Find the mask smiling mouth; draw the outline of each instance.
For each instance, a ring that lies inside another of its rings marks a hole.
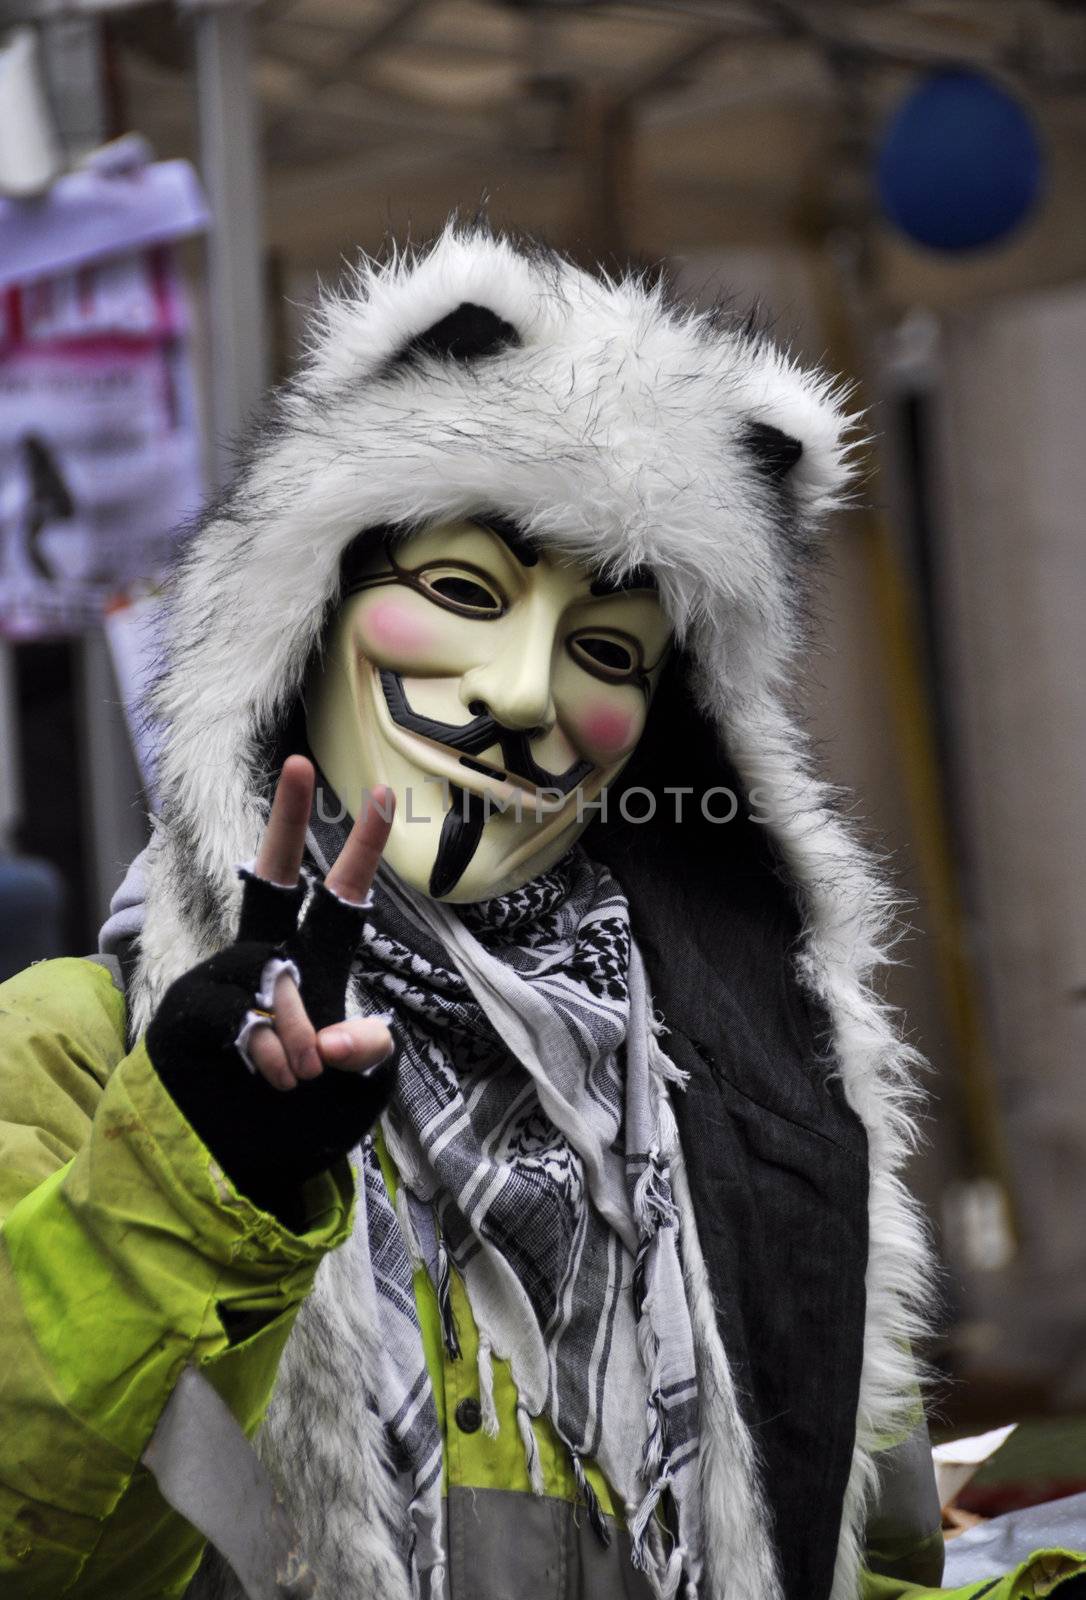
[[[598,768],[590,760],[582,759],[561,773],[554,773],[538,765],[530,751],[531,732],[507,727],[483,711],[466,724],[449,724],[415,712],[409,705],[401,676],[391,670],[374,668],[391,722],[400,730],[445,750],[465,775],[471,772],[539,798],[541,808],[548,809],[547,802],[560,803]],[[504,769],[479,758],[484,750],[500,747],[506,765]],[[546,799],[538,791],[546,791]]]

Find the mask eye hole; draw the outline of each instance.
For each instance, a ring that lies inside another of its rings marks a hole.
[[[641,651],[635,642],[621,635],[608,633],[588,633],[572,636],[568,642],[568,648],[573,659],[589,673],[606,681],[619,682],[627,681],[639,675],[642,669]]]
[[[491,580],[477,571],[451,566],[427,568],[417,575],[419,585],[429,598],[445,608],[467,617],[490,619],[501,616],[506,611],[506,602]]]

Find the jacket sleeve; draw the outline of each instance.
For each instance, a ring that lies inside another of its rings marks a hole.
[[[918,1385],[910,1430],[897,1439],[885,1441],[875,1457],[879,1475],[877,1496],[869,1510],[866,1529],[866,1561],[873,1572],[915,1583],[938,1586],[942,1576],[944,1555],[941,1509],[936,1484],[927,1423]]]
[[[1080,1552],[1053,1550],[1037,1552],[1010,1571],[996,1577],[986,1576],[952,1588],[915,1585],[899,1578],[892,1578],[866,1571],[862,1573],[858,1600],[1039,1600],[1039,1598],[1066,1594],[1066,1600],[1081,1596],[1086,1568],[1086,1557]]]
[[[162,1500],[140,1458],[180,1372],[189,1362],[200,1366],[249,1433],[257,1428],[267,1404],[284,1344],[320,1261],[349,1232],[352,1184],[346,1164],[306,1186],[307,1232],[294,1235],[236,1191],[163,1089],[141,1043],[125,1054],[123,1000],[105,969],[89,961],[63,960],[36,965],[0,987],[0,1589],[7,1600],[161,1600],[183,1594],[202,1553],[202,1538]]]

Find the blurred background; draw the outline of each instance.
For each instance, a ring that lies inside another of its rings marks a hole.
[[[908,927],[886,987],[931,1066],[926,1137],[910,1176],[927,1207],[946,1269],[934,1408],[944,1429],[1030,1421],[1000,1470],[976,1480],[977,1510],[1086,1487],[1086,1072],[1086,862],[1078,823],[1086,798],[1086,447],[1086,5],[1070,0],[273,0],[254,5],[5,0],[0,18],[0,977],[43,955],[91,951],[111,893],[145,839],[154,781],[130,717],[154,628],[155,585],[184,524],[229,473],[230,446],[268,384],[292,371],[308,305],[357,253],[430,236],[454,208],[537,233],[584,263],[632,261],[664,273],[694,299],[759,303],[784,342],[856,380],[871,423],[865,504],[831,529],[817,597],[818,641],[801,694],[826,774],[852,791],[851,811],[909,896]]]

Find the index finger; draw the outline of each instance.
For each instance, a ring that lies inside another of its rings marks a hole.
[[[343,900],[360,905],[367,898],[391,828],[395,807],[395,795],[388,786],[381,785],[368,792],[348,838],[325,880],[325,885]]]
[[[284,763],[277,786],[270,814],[254,867],[257,876],[285,887],[296,886],[303,857],[315,783],[313,764],[304,756],[292,755]]]

